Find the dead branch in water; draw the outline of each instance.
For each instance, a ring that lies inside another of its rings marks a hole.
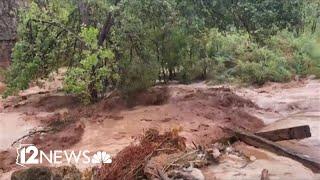
[[[36,134],[46,133],[51,132],[57,130],[54,128],[50,128],[52,129],[38,130],[32,131],[28,133],[29,134],[23,136],[16,140],[10,145],[13,146],[18,142],[28,137],[32,136]]]

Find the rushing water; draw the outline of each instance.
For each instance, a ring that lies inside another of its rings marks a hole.
[[[0,113],[0,151],[9,148],[13,142],[24,135],[26,135],[34,126],[30,123],[23,120],[21,113],[13,112],[11,113]]]

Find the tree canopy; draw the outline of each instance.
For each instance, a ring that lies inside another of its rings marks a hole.
[[[175,80],[186,83],[200,79],[208,79],[215,82],[236,81],[251,83],[262,84],[267,81],[287,81],[294,75],[320,74],[317,36],[318,32],[320,3],[316,1],[292,0],[288,1],[264,0],[133,0],[33,0],[27,8],[20,9],[19,14],[18,41],[14,47],[13,62],[7,73],[8,88],[6,95],[13,94],[19,90],[26,89],[31,81],[41,78],[46,78],[52,72],[62,67],[68,68],[64,83],[64,90],[68,93],[78,94],[87,103],[96,101],[104,96],[107,91],[117,88],[127,95],[147,88],[157,83]]]

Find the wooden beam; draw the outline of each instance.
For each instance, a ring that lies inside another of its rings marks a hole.
[[[274,130],[270,131],[255,133],[257,135],[272,141],[279,141],[295,139],[302,139],[306,138],[311,137],[311,133],[310,128],[308,125],[302,125],[304,126],[299,126],[288,128]]]
[[[243,130],[237,129],[233,129],[234,134],[235,133],[236,137],[240,139],[242,141],[248,144],[256,147],[265,149],[272,152],[282,156],[288,157],[297,161],[298,161],[316,173],[320,173],[320,162],[317,162],[310,158],[296,152],[290,149],[288,149],[276,143],[264,138],[249,132]]]

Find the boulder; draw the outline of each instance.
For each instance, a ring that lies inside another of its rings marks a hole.
[[[12,180],[80,180],[81,178],[81,173],[75,166],[71,166],[51,167],[40,166],[38,167],[31,167],[27,169],[24,169],[16,171],[12,174],[11,179]]]

